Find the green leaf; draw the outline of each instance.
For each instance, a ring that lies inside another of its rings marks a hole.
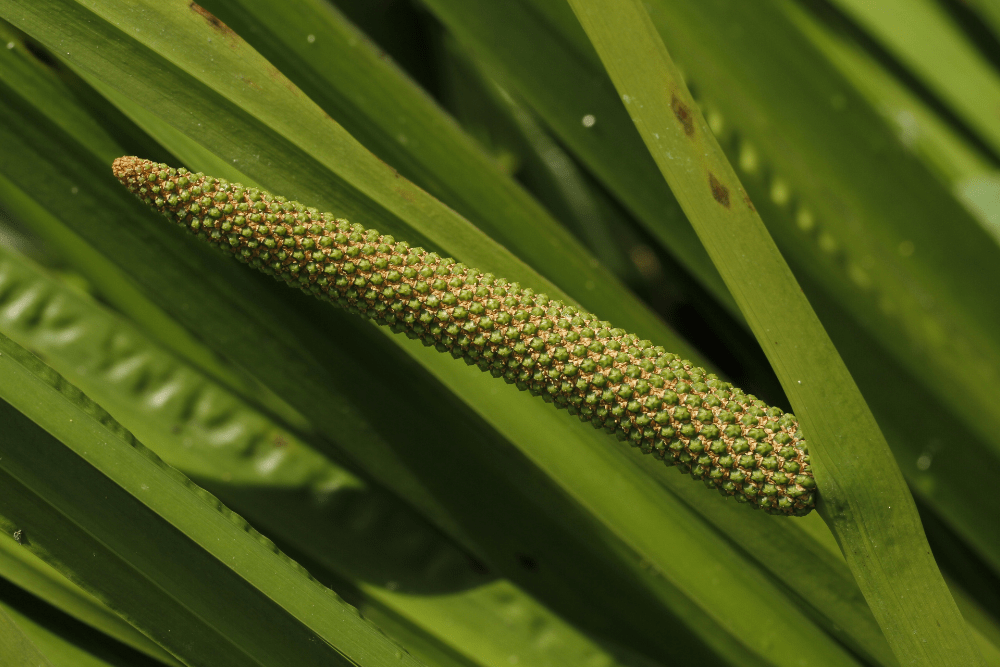
[[[547,10],[538,5],[521,3],[459,2],[452,0],[424,0],[426,4],[475,55],[510,77],[530,104],[548,123],[550,127],[620,199],[623,203],[672,254],[674,258],[702,283],[721,303],[738,313],[726,289],[669,190],[658,176],[626,114],[622,114],[611,83],[604,74],[595,75],[591,64],[597,62],[591,51],[582,53],[571,51],[566,36],[539,20],[538,14]],[[596,119],[589,129],[582,122],[588,114]]]
[[[834,0],[833,4],[873,34],[880,44],[911,70],[931,91],[937,95],[992,148],[995,154],[1000,152],[1000,127],[996,120],[995,110],[1000,102],[1000,75],[954,22],[943,7],[927,0],[887,0],[877,3],[869,3],[862,0]]]
[[[990,27],[995,35],[1000,33],[1000,3],[996,0],[969,0],[968,5],[974,10],[979,13],[984,20]]]
[[[7,426],[0,465],[3,528],[20,531],[21,544],[68,576],[189,665],[310,663],[376,665],[417,664],[327,589],[321,586],[231,511],[156,458],[90,400],[4,336],[0,340],[0,405]]]
[[[802,31],[857,88],[899,133],[901,143],[919,156],[976,216],[987,231],[1000,241],[1000,219],[988,199],[989,185],[996,180],[996,168],[980,149],[963,136],[914,92],[845,33],[824,22],[791,0],[775,3],[784,10]]]
[[[874,412],[910,482],[991,564],[1000,563],[1000,536],[987,527],[1000,518],[1000,500],[989,481],[1000,471],[1000,412],[985,392],[970,389],[998,384],[995,359],[1000,359],[1000,311],[980,297],[979,286],[1000,278],[1000,248],[931,174],[902,145],[877,114],[796,31],[772,2],[751,7],[715,2],[654,5],[653,23],[698,85],[710,118],[724,125],[720,138],[750,195]],[[950,426],[979,463],[972,472],[958,457],[939,456],[929,469],[925,464],[950,437],[913,413],[915,404]],[[781,39],[766,39],[766,35],[782,26]],[[941,234],[940,220],[949,220],[948,234]]]
[[[598,51],[642,137],[720,271],[777,372],[810,437],[821,495],[820,510],[836,535],[847,560],[898,658],[905,663],[971,665],[983,662],[930,554],[911,496],[872,415],[725,156],[697,108],[646,11],[638,1],[614,7],[605,0],[569,0]],[[643,84],[651,79],[662,83],[653,89]],[[899,596],[899,590],[914,591],[910,596]]]
[[[245,277],[223,282],[229,271],[193,245],[183,244],[153,224],[135,223],[146,238],[129,240],[130,228],[101,215],[66,219],[134,275],[176,315],[224,354],[240,360],[314,419],[323,431],[364,463],[367,471],[409,499],[456,537],[472,534],[491,563],[560,611],[593,631],[620,634],[642,650],[662,655],[684,650],[703,656],[706,644],[722,654],[744,657],[749,649],[763,662],[777,649],[786,658],[806,651],[831,664],[850,664],[855,660],[824,633],[824,628],[849,627],[850,643],[874,655],[885,649],[870,640],[871,619],[851,601],[856,591],[833,571],[824,571],[824,593],[845,603],[822,611],[822,629],[811,620],[814,609],[798,609],[796,586],[813,569],[806,536],[792,532],[802,549],[793,551],[794,568],[773,557],[766,537],[754,562],[723,535],[770,534],[778,525],[746,517],[743,507],[720,513],[722,536],[697,516],[719,500],[696,488],[690,497],[696,511],[677,503],[663,487],[690,488],[692,483],[658,466],[651,486],[648,463],[635,464],[634,453],[615,450],[616,445],[523,396],[502,394],[487,379],[431,352],[406,347],[480,414],[441,394],[435,383],[397,353],[372,341],[371,328],[333,313],[311,309],[301,301],[291,302],[327,326],[319,335],[278,297],[255,285],[251,296],[238,292],[251,286]],[[73,206],[58,172],[37,168],[46,178],[31,181],[38,198],[58,212]],[[764,606],[784,610],[762,636],[738,599],[770,599]],[[101,206],[131,208],[93,176],[78,195],[102,192]],[[724,575],[708,579],[684,566],[693,548],[707,571]],[[596,570],[609,585],[580,597]],[[62,155],[58,163],[76,178],[87,176],[89,161],[71,169]],[[52,139],[35,135],[22,121],[20,134],[42,147]],[[522,565],[528,544],[532,562],[543,563],[536,573]],[[423,488],[448,501],[450,513],[443,512]],[[344,426],[367,413],[373,426]],[[403,459],[420,477],[390,465]],[[338,368],[338,378],[324,376],[323,366]],[[538,474],[533,461],[555,478],[553,482]],[[398,448],[374,436],[378,427]],[[379,402],[358,402],[360,396],[379,396]],[[149,249],[150,238],[156,238],[158,253]],[[470,438],[482,446],[465,447]],[[387,411],[396,419],[385,425]]]
[[[54,667],[155,667],[182,665],[160,648],[163,660],[157,660],[134,650],[128,646],[77,620],[6,581],[0,580],[0,608],[10,616]],[[25,552],[28,558],[40,562],[35,556]],[[119,623],[128,626],[123,620],[119,619]]]
[[[475,571],[470,557],[390,495],[369,486],[348,471],[322,458],[306,443],[150,342],[130,325],[68,287],[60,284],[26,260],[0,247],[0,331],[44,357],[48,363],[114,413],[116,418],[170,465],[176,467],[276,539],[357,587],[365,617],[384,616],[411,628],[405,637],[423,647],[441,646],[475,664],[497,664],[516,654],[520,665],[579,664],[596,659],[601,650],[513,584]],[[58,583],[37,575],[31,579],[75,615],[107,631],[94,612],[66,599],[75,591],[58,590]],[[0,541],[0,572],[10,576],[2,558],[8,554]],[[541,631],[549,638],[542,646],[532,640]],[[510,620],[510,607],[519,608],[518,621]],[[494,628],[485,638],[477,632],[484,627]],[[72,335],[66,335],[65,323],[72,322]],[[47,567],[35,558],[35,569]]]
[[[66,613],[113,638],[167,665],[180,665],[173,657],[138,631],[110,609],[43,561],[33,555],[12,539],[0,539],[0,573],[4,578]]]
[[[303,92],[358,141],[400,173],[474,223],[478,227],[587,308],[647,336],[663,336],[665,327],[592,256],[575,237],[562,227],[512,179],[502,175],[496,164],[422,91],[334,8],[315,0],[298,0],[279,4],[265,0],[241,0],[237,2],[208,2],[203,4],[301,88]],[[468,252],[457,247],[446,251],[468,258]],[[447,247],[454,239],[435,239],[438,247]],[[400,238],[417,239],[414,233],[399,231]],[[194,165],[195,169],[221,176],[208,168]],[[369,224],[382,229],[374,219]]]
[[[50,663],[4,610],[0,607],[0,656],[6,665],[13,667],[51,667]]]
[[[211,372],[214,377],[233,387],[248,385],[248,378],[223,365],[181,326],[142,295],[135,283],[108,258],[103,256],[61,223],[58,216],[48,212],[20,188],[31,182],[25,179],[25,171],[14,165],[16,155],[10,153],[6,165],[17,178],[17,184],[0,174],[0,194],[8,211],[28,224],[32,234],[42,239],[52,251],[86,277],[105,299],[143,323],[172,349]],[[111,160],[124,150],[92,119],[74,94],[73,87],[65,81],[67,72],[55,70],[36,59],[6,24],[0,24],[0,38],[7,37],[16,48],[0,49],[0,79],[10,90],[7,100],[22,98],[27,107],[41,111],[40,116],[50,120],[56,137],[63,131],[75,138],[85,152]],[[73,201],[81,186],[73,183],[67,193],[67,201]],[[100,109],[103,116],[111,115],[111,109]]]
[[[448,107],[463,127],[501,160],[514,163],[507,167],[562,224],[572,231],[603,264],[631,284],[637,282],[635,264],[626,254],[639,243],[625,215],[581,168],[509,87],[502,85],[496,72],[487,72],[481,61],[475,61],[453,38],[447,37],[443,49],[447,57],[443,75],[448,82],[444,87]]]
[[[815,545],[796,528],[719,508],[716,498],[647,460],[636,465],[631,452],[614,452],[614,445],[520,398],[511,398],[485,379],[421,349],[409,351],[448,382],[446,388],[419,370],[393,343],[382,346],[368,327],[315,308],[294,294],[276,293],[157,226],[102,184],[102,163],[59,154],[60,133],[37,132],[20,119],[6,138],[24,154],[41,151],[24,181],[38,197],[132,275],[173,314],[221,353],[238,362],[309,414],[320,431],[362,460],[367,471],[410,500],[497,566],[575,621],[663,656],[693,649],[690,628],[736,660],[797,660],[796,647],[826,662],[848,662],[853,659],[828,637],[838,626],[849,629],[837,638],[863,654],[884,651],[868,634],[874,626],[850,581],[830,562],[816,575]],[[280,142],[266,123],[229,124],[233,105],[220,104],[210,88],[183,76],[157,78],[177,71],[169,66],[142,71],[165,90],[195,91],[190,101],[201,115],[191,121],[169,99],[141,100],[145,106],[192,131],[189,136],[213,140],[215,153],[232,158],[219,144],[265,146]],[[756,631],[744,616],[748,598],[764,606],[790,610],[766,638],[753,637],[750,658],[736,630]],[[725,573],[721,580],[685,570],[685,545],[704,533],[707,546],[697,548],[707,573]],[[325,171],[288,149],[273,162],[306,173],[303,182]],[[206,53],[206,35],[218,40],[202,23],[189,23],[201,42],[177,38],[193,54]],[[135,94],[127,68],[100,72],[130,94]],[[285,122],[320,125],[315,115],[288,113]],[[76,200],[60,193],[80,178],[85,185]],[[195,73],[213,69],[207,58],[185,65]],[[552,482],[521,458],[527,454],[554,477]],[[141,46],[121,52],[140,63],[146,53]],[[692,538],[666,543],[676,525]],[[398,223],[420,228],[424,218],[417,213]],[[358,214],[355,220],[383,228],[377,217]],[[212,86],[226,88],[230,63]],[[680,576],[682,587],[656,580]],[[782,646],[786,635],[797,638],[791,647]],[[538,563],[538,571],[528,571],[525,562]],[[713,528],[703,520],[717,512]],[[325,207],[323,195],[308,200]],[[592,591],[595,578],[608,585]],[[96,39],[94,52],[109,45]],[[173,57],[173,42],[161,48]],[[8,166],[13,176],[25,164]],[[492,424],[470,412],[470,405]],[[77,58],[87,50],[73,46]],[[786,531],[786,541],[771,539]],[[150,24],[132,25],[148,32]],[[298,197],[294,189],[277,190]],[[200,121],[208,130],[193,130]]]
[[[650,3],[651,17],[697,91],[699,100],[749,192],[871,406],[912,486],[996,569],[1000,571],[1000,534],[991,528],[1000,518],[1000,504],[990,482],[1000,471],[1000,411],[990,396],[999,390],[1000,314],[977,287],[1000,281],[998,247],[940,183],[899,146],[897,138],[771,2],[748,4],[708,0],[696,3]],[[620,102],[606,105],[593,129],[605,118],[614,118],[615,131],[598,166],[580,142],[595,142],[570,109],[582,106],[606,75],[567,4],[558,0],[538,0],[527,7],[519,3],[431,0],[427,2],[472,52],[506,73],[508,79],[596,174],[609,167],[622,174],[644,163],[618,138],[636,132]],[[961,457],[935,456],[953,436],[979,464],[970,469]],[[949,425],[947,437],[912,412],[915,404]],[[603,178],[625,200],[637,177],[624,183]],[[537,60],[521,40],[558,52]],[[940,220],[949,220],[949,234],[941,235]]]

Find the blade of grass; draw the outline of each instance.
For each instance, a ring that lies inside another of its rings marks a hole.
[[[697,108],[646,11],[639,2],[613,3],[606,0],[569,0],[600,55],[641,135],[776,369],[810,439],[823,501],[821,510],[841,544],[843,552],[898,658],[904,663],[970,665],[983,662],[930,553],[912,499],[881,432],[837,352],[798,285]],[[651,80],[662,82],[660,86],[644,85]]]
[[[1000,665],[1000,622],[980,607],[960,586],[949,581],[949,586],[953,592],[957,604],[967,622],[980,649],[987,665]]]

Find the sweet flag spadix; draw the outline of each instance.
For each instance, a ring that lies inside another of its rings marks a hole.
[[[807,450],[794,417],[753,397],[671,353],[590,314],[513,283],[293,201],[255,189],[133,157],[121,157],[112,163],[115,176],[145,203],[208,242],[233,254],[238,260],[303,290],[465,361],[543,399],[692,475],[726,495],[772,514],[805,515],[815,507],[816,491]]]

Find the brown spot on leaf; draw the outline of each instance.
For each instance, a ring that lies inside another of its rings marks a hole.
[[[678,98],[676,94],[672,94],[671,107],[675,116],[682,126],[686,135],[690,137],[694,136],[694,120],[691,111],[687,105]]]
[[[724,185],[710,172],[709,175],[709,182],[713,197],[716,201],[725,207],[730,208],[730,202],[729,189]]]
[[[745,191],[743,197],[745,203],[751,211],[756,212],[755,206],[749,196]]]
[[[189,8],[201,15],[212,28],[221,34],[231,38],[236,37],[236,33],[210,12],[193,1],[189,3]]]

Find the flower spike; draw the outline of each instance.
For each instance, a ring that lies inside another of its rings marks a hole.
[[[658,346],[545,295],[347,221],[260,190],[130,156],[115,159],[113,174],[145,203],[208,242],[233,254],[238,260],[303,290],[465,361],[543,399],[692,475],[728,496],[769,513],[802,516],[814,509],[817,490],[796,418],[751,396]]]

